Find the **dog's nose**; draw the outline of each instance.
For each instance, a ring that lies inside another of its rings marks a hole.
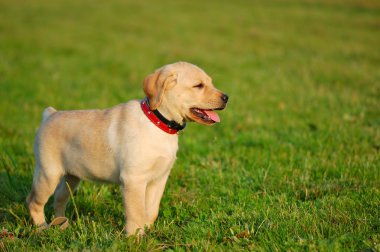
[[[223,94],[221,97],[221,98],[223,101],[223,102],[227,103],[227,102],[229,98],[227,94]]]

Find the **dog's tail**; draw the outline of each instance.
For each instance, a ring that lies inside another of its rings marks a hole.
[[[42,121],[45,122],[50,116],[56,112],[58,111],[52,107],[49,107],[44,110],[42,115],[43,117]]]

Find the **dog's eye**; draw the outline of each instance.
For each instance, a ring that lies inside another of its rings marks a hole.
[[[202,89],[204,86],[204,84],[202,83],[195,85],[194,88]]]

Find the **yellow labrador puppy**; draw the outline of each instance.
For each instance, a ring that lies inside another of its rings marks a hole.
[[[143,234],[145,226],[150,226],[157,217],[161,198],[178,149],[178,131],[184,128],[186,121],[194,121],[208,126],[220,121],[214,110],[224,109],[229,97],[214,87],[211,78],[202,70],[196,66],[185,62],[179,62],[162,67],[144,79],[144,91],[147,98],[141,101],[135,100],[104,110],[89,110],[57,111],[51,107],[44,110],[42,122],[35,139],[35,168],[32,189],[28,197],[27,202],[34,224],[41,226],[46,225],[43,207],[54,192],[55,217],[65,216],[65,210],[70,194],[67,183],[73,191],[82,179],[96,181],[117,183],[121,185],[125,210],[127,234]]]

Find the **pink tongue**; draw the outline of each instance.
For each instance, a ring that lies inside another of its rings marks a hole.
[[[210,111],[204,110],[204,114],[205,112],[212,120],[216,122],[220,122],[220,118],[219,118],[218,114],[213,111]]]

